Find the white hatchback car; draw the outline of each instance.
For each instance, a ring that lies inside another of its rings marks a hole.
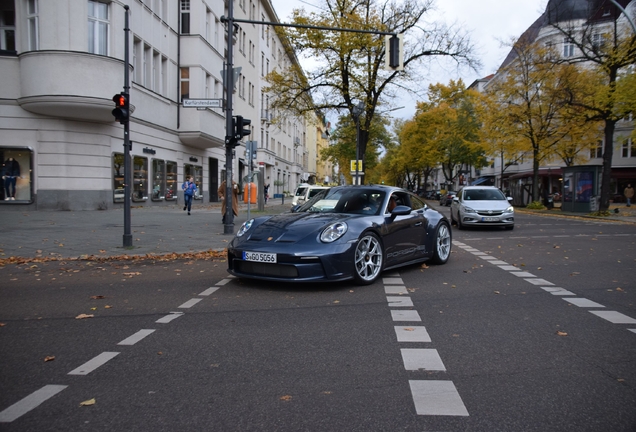
[[[458,191],[451,204],[451,214],[450,218],[452,224],[456,223],[459,229],[471,226],[502,226],[506,229],[511,230],[514,228],[514,209],[511,204],[512,198],[505,196],[503,192],[497,188],[492,186],[466,186]]]
[[[312,185],[308,185],[301,194],[295,196],[292,200],[292,207],[298,206],[303,204],[310,199],[315,195],[322,190],[326,189],[330,189],[330,187],[318,186]]]

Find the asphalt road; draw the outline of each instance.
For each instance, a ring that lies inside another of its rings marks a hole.
[[[636,415],[636,226],[518,214],[515,231],[453,229],[454,245],[450,261],[445,266],[411,266],[383,276],[376,284],[362,288],[346,283],[297,286],[241,281],[228,277],[224,262],[203,260],[152,262],[49,262],[0,268],[4,283],[0,289],[0,431],[136,430],[152,431],[635,431]],[[94,317],[77,319],[82,313]],[[94,405],[79,406],[94,399]]]

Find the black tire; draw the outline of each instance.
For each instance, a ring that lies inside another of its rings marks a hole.
[[[449,258],[451,253],[452,241],[451,230],[446,222],[441,222],[438,226],[435,235],[433,246],[434,252],[432,260],[431,260],[433,264],[445,264]]]
[[[371,232],[367,232],[359,239],[355,247],[354,258],[354,278],[356,283],[360,285],[369,285],[376,281],[379,277],[382,271],[384,264],[384,252],[382,244],[378,236]]]

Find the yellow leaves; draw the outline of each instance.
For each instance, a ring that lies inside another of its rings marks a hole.
[[[95,316],[92,314],[83,314],[83,313],[75,317],[75,319],[83,319],[92,318]]]
[[[282,401],[286,401],[284,402],[291,401],[292,397],[293,396],[287,395],[283,396],[281,396],[280,399]]]
[[[96,404],[96,399],[94,398],[87,400],[80,403],[80,405],[81,407],[86,406],[91,406]]]

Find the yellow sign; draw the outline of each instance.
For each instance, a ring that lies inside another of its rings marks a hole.
[[[356,160],[351,160],[351,172],[355,172],[356,170]],[[363,171],[362,162],[362,160],[359,160],[357,166],[358,164],[358,171]]]

